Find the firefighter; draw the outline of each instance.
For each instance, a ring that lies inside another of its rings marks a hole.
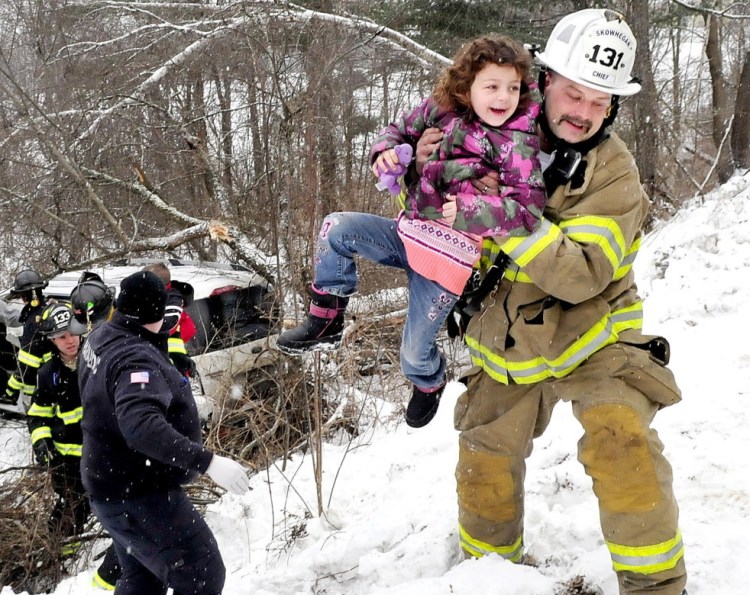
[[[23,301],[24,306],[19,317],[19,322],[23,324],[23,331],[20,341],[20,349],[17,356],[17,370],[10,376],[2,402],[8,405],[15,405],[21,396],[20,408],[26,409],[36,386],[36,377],[38,370],[45,360],[50,357],[50,343],[39,331],[39,325],[42,313],[48,302],[42,291],[47,285],[39,273],[31,269],[25,269],[18,273],[14,281],[14,285],[10,293],[10,298],[19,298]]]
[[[225,569],[215,538],[204,520],[191,504],[182,486],[204,472],[220,486],[236,494],[244,494],[250,487],[243,465],[205,449],[202,444],[200,422],[189,381],[168,360],[166,333],[160,333],[168,294],[162,281],[150,271],[140,271],[125,278],[121,283],[115,312],[111,320],[89,334],[80,357],[80,384],[84,415],[82,423],[83,434],[82,479],[95,514],[113,539],[123,571],[116,592],[124,594],[166,593],[168,588],[185,595],[219,595],[224,585]]]
[[[510,258],[504,275],[492,285],[479,310],[470,320],[465,338],[473,365],[463,380],[468,389],[457,401],[453,419],[459,434],[459,458],[456,470],[460,543],[467,556],[479,557],[493,553],[515,562],[523,560],[525,461],[532,451],[532,441],[546,430],[554,406],[560,401],[570,402],[584,433],[578,444],[578,457],[593,482],[604,539],[618,578],[620,594],[653,593],[679,595],[686,584],[686,571],[670,464],[663,454],[663,446],[651,423],[658,410],[681,400],[680,391],[668,367],[669,351],[665,338],[642,335],[643,314],[632,271],[649,205],[633,158],[620,138],[608,128],[615,118],[621,97],[635,95],[641,87],[631,76],[637,43],[622,15],[610,10],[588,9],[569,14],[558,23],[537,59],[541,64],[540,84],[545,95],[540,127],[548,200],[541,227],[528,237],[493,239],[484,258],[495,263],[499,252]],[[418,168],[439,136],[433,133],[417,150]],[[487,194],[497,194],[497,180],[487,175],[475,184]]]
[[[160,262],[147,265],[141,270],[153,272],[160,278],[167,288],[168,296],[162,331],[168,332],[168,351],[170,358],[181,374],[189,378],[195,377],[196,371],[195,363],[189,355],[186,345],[196,334],[195,324],[185,308],[189,305],[194,291],[190,284],[172,280],[170,270],[166,264]]]
[[[70,298],[73,310],[73,318],[70,323],[70,329],[73,334],[80,335],[87,334],[111,317],[113,313],[115,301],[115,287],[107,287],[97,273],[83,272],[78,283],[71,293]]]
[[[49,468],[57,500],[50,515],[49,526],[50,534],[61,541],[83,533],[85,524],[90,514],[90,506],[82,484],[80,466],[82,443],[81,419],[82,410],[76,370],[81,338],[70,333],[69,327],[72,316],[72,305],[67,302],[49,304],[42,313],[39,330],[52,344],[51,358],[40,367],[37,378],[38,384],[27,414],[27,421],[36,462],[40,465]],[[113,590],[120,571],[114,546],[110,545],[93,579],[95,585],[108,590]],[[63,556],[76,554],[80,542],[67,540],[62,551]]]

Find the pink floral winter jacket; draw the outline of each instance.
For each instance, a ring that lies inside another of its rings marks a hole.
[[[481,236],[525,236],[539,226],[545,201],[545,189],[538,158],[539,142],[536,132],[536,119],[540,113],[539,92],[533,89],[532,97],[525,109],[519,110],[499,128],[490,127],[477,119],[469,119],[454,112],[444,112],[430,97],[410,112],[404,112],[400,119],[388,125],[374,141],[370,156],[372,164],[380,152],[407,142],[416,149],[417,142],[427,128],[436,127],[442,130],[444,135],[439,148],[425,164],[420,180],[409,187],[405,207],[406,216],[413,219],[433,220],[442,218],[442,208],[445,194],[456,194],[458,213],[453,229]],[[493,170],[500,174],[500,195],[480,195],[469,181],[481,177]]]

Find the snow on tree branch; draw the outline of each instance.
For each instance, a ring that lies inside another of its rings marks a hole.
[[[192,225],[183,236],[180,232],[167,236],[136,241],[128,244],[129,249],[123,253],[157,249],[171,249],[189,241],[207,236],[230,247],[257,272],[269,282],[273,282],[274,278],[272,260],[255,246],[238,227],[219,221],[206,221],[190,216],[171,206],[156,192],[141,183],[125,181],[105,173],[89,169],[83,170],[90,179],[114,185],[137,194],[145,198],[157,209],[179,223]]]
[[[229,7],[244,11],[247,15],[229,17],[213,30],[207,31],[199,31],[193,27],[186,27],[169,23],[170,28],[201,35],[200,39],[192,42],[165,62],[135,88],[129,97],[120,101],[101,112],[82,135],[79,140],[83,140],[95,132],[100,124],[107,116],[144,98],[148,90],[163,80],[171,71],[187,62],[190,58],[205,49],[217,39],[227,34],[252,26],[257,26],[259,18],[279,20],[283,19],[288,23],[306,24],[317,22],[326,22],[344,26],[353,30],[368,33],[373,41],[378,40],[402,51],[427,69],[435,69],[451,63],[449,59],[415,42],[405,35],[361,17],[341,15],[306,9],[290,3],[278,2],[262,1],[240,2]],[[98,5],[120,9],[132,10],[136,7],[152,9],[158,6],[164,8],[185,8],[185,4],[159,4],[143,3],[104,2],[100,3],[86,3],[87,7]],[[166,26],[166,21],[160,17],[161,26]],[[222,7],[226,12],[228,7]]]
[[[720,10],[703,7],[700,4],[696,5],[689,4],[682,0],[670,0],[674,3],[686,9],[694,12],[698,12],[702,14],[707,14],[718,17],[741,20],[750,19],[750,14],[733,13],[729,11],[737,7],[743,7],[746,11],[749,5],[746,3],[734,3],[724,10]]]

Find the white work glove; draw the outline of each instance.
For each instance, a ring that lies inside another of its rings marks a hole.
[[[231,493],[240,495],[246,493],[249,489],[249,479],[246,474],[244,467],[235,461],[231,459],[214,454],[206,473],[214,482]]]

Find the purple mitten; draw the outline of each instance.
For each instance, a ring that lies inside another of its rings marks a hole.
[[[379,175],[379,181],[376,185],[377,190],[383,190],[388,189],[392,195],[396,195],[400,194],[401,190],[398,179],[406,173],[408,166],[412,159],[413,155],[413,149],[411,145],[405,143],[396,146],[394,149],[399,160],[399,164],[394,171],[382,171]]]

